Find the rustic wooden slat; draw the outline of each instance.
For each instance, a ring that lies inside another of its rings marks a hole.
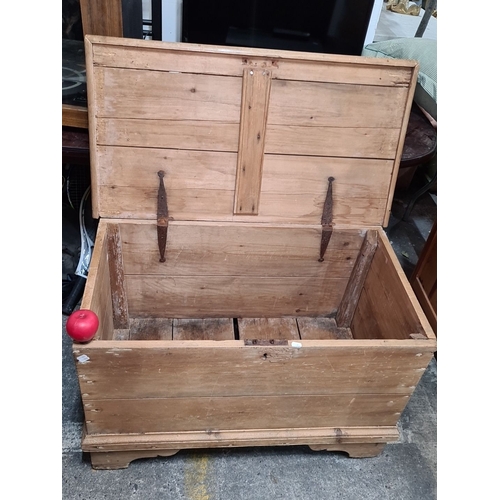
[[[82,450],[97,455],[101,452],[105,454],[123,454],[124,466],[127,466],[130,460],[126,450],[135,450],[137,454],[136,458],[141,458],[145,448],[152,452],[156,451],[159,456],[167,456],[181,449],[190,448],[218,448],[240,446],[279,446],[288,445],[339,446],[338,450],[347,451],[357,447],[362,450],[371,444],[384,443],[399,440],[399,433],[396,426],[384,426],[324,427],[297,429],[299,428],[273,429],[229,430],[219,429],[216,433],[209,430],[197,431],[186,431],[171,433],[106,435],[100,434],[89,434],[85,430],[82,441]]]
[[[238,319],[238,326],[240,339],[259,339],[263,340],[280,339],[292,340],[296,339],[300,339],[299,333],[297,327],[297,323],[295,318],[245,318],[241,319]]]
[[[125,290],[122,251],[122,245],[120,233],[120,226],[117,224],[108,224],[107,246],[109,266],[111,292],[113,312],[113,324],[115,329],[129,329],[129,320],[127,298]]]
[[[388,346],[380,341],[359,341],[345,340],[319,341],[311,348],[304,339],[301,349],[290,346],[245,346],[238,343],[243,341],[217,342],[205,341],[167,342],[108,342],[100,347],[94,344],[77,346],[75,357],[85,354],[90,358],[85,364],[77,363],[85,400],[119,398],[147,398],[275,395],[278,387],[281,394],[299,395],[372,394],[388,394],[411,395],[434,352],[432,342],[412,341],[403,346],[400,340],[393,346]]]
[[[114,452],[104,452],[90,453],[91,462],[93,470],[111,470],[127,468],[133,460],[145,458],[168,457],[177,453],[181,450],[174,449],[162,450],[155,449],[151,450],[134,450]],[[364,447],[368,447],[371,445],[364,445]],[[352,446],[359,446],[357,445],[349,445]]]
[[[97,157],[96,130],[96,115],[97,113],[96,100],[100,90],[96,87],[96,83],[94,79],[94,71],[89,70],[86,75],[87,85],[87,96],[89,143],[90,165],[91,172],[92,212],[93,218],[97,219],[101,216],[99,188],[100,188],[100,163]],[[93,68],[93,46],[91,41],[86,37],[84,41],[85,51],[85,56],[86,68]]]
[[[170,318],[132,318],[130,321],[130,340],[172,340],[173,336],[173,320]]]
[[[357,85],[343,85],[332,83],[274,81],[271,90],[268,118],[269,125],[291,125],[354,128],[358,127],[389,128],[400,126],[404,111],[404,107],[407,97],[407,92],[406,88],[380,87],[369,87]]]
[[[376,230],[368,230],[359,253],[344,295],[337,311],[336,320],[339,327],[346,328],[350,327],[359,298],[374,255],[377,247],[378,236]]]
[[[395,425],[407,401],[407,397],[399,395],[360,395],[356,393],[331,396],[266,396],[152,399],[122,399],[87,401],[83,404],[89,416],[86,420],[87,431],[91,434],[101,433],[106,434],[160,432],[180,432],[187,428],[194,431],[200,431],[208,429],[222,429],[233,430],[298,427],[320,427],[327,421],[339,427],[344,426]]]
[[[174,219],[189,220],[247,220],[246,216],[233,216],[233,209],[236,163],[236,153],[150,149],[100,146],[97,150],[97,160],[100,164],[100,184],[99,193],[101,216],[142,219],[156,219],[157,171],[161,169],[166,171],[165,182],[169,204],[169,212]],[[378,225],[383,218],[387,192],[390,182],[393,162],[388,160],[310,157],[278,155],[265,155],[264,162],[259,214],[251,219],[257,222],[296,222],[314,224],[320,223],[324,199],[324,185],[329,176],[335,176],[333,216],[335,224],[350,224],[354,226]]]
[[[384,219],[382,223],[382,227],[388,227],[390,216],[396,184],[398,177],[400,163],[404,147],[405,139],[412,106],[413,104],[413,99],[419,73],[419,65],[418,64],[412,69],[410,79],[406,93],[406,96],[403,103],[400,104],[403,111],[402,120],[396,125],[400,126],[400,136],[396,152],[395,165],[390,187],[388,192],[386,209]]]
[[[107,251],[107,234],[108,228],[106,223],[99,223],[95,240],[91,262],[80,308],[94,311],[99,320],[99,326],[94,339],[111,340],[113,337],[113,312],[111,292],[109,263],[106,255]]]
[[[97,160],[100,164],[100,179],[99,197],[101,201],[101,216],[106,216],[138,219],[143,218],[156,219],[158,180],[157,171],[165,170],[164,182],[167,194],[169,213],[174,219],[195,218],[209,218],[232,217],[236,163],[236,153],[209,152],[113,147],[97,147]]]
[[[352,339],[352,335],[349,329],[338,327],[335,318],[314,318],[300,317],[296,319],[301,339],[308,340],[339,339]]]
[[[234,209],[234,214],[257,215],[259,211],[259,203],[262,178],[262,168],[266,131],[267,115],[269,104],[269,96],[271,85],[271,72],[266,70],[256,71],[246,68],[243,73],[239,141],[236,180],[236,187]]]
[[[375,334],[371,326],[377,329],[376,338],[394,338],[407,339],[413,333],[425,333],[421,323],[393,266],[387,265],[388,257],[383,245],[379,245],[373,257],[372,263],[364,284],[365,293],[361,294],[358,308],[362,311],[367,311],[362,318],[356,318],[357,312],[355,312],[351,327],[354,338],[374,338]],[[369,321],[366,316],[371,317]]]
[[[325,187],[328,177],[332,176],[336,179],[333,186],[333,224],[349,224],[354,227],[358,226],[379,225],[383,217],[387,191],[390,182],[393,162],[388,160],[367,160],[343,158],[309,157],[277,155],[265,155],[264,171],[261,194],[259,220],[279,220],[286,219],[304,223],[320,223],[325,197]]]
[[[123,25],[122,0],[81,0],[79,1],[83,31],[84,35],[100,35],[114,37],[123,37]]]
[[[364,128],[330,127],[294,125],[279,125],[267,124],[265,152],[275,154],[326,156],[389,159],[394,159],[399,138],[400,130],[396,128]]]
[[[103,118],[97,121],[97,145],[108,145],[151,148],[167,148],[197,150],[238,152],[238,133],[239,127],[237,123],[220,122],[216,121],[128,119]]]
[[[165,73],[150,71],[95,67],[94,74],[96,85],[105,90],[96,96],[96,105],[97,117],[128,118],[163,120],[199,120],[233,122],[238,124],[240,117],[241,91],[241,78],[218,76],[196,75],[180,73]]]
[[[292,277],[214,276],[190,276],[168,277],[128,275],[126,279],[126,287],[130,316],[137,317],[216,318],[223,317],[265,317],[319,315],[331,314],[337,308],[347,283],[347,279],[334,278],[318,280],[314,277],[303,277],[299,279]]]
[[[164,44],[150,41],[145,45],[132,40],[115,40],[90,37],[94,55],[94,61],[97,66],[143,68],[151,70],[237,76],[241,76],[242,69],[247,68],[272,70],[274,78],[288,80],[300,80],[324,82],[351,83],[380,86],[407,86],[411,78],[411,70],[417,64],[413,61],[395,60],[377,60],[375,65],[373,59],[329,54],[301,53],[293,51],[265,50],[254,48],[220,47],[179,43]]]
[[[65,126],[79,128],[88,129],[88,111],[86,107],[64,104],[62,106],[62,126]]]
[[[169,224],[166,263],[159,263],[156,239],[156,226],[154,222],[135,223],[131,222],[120,224],[124,250],[123,261],[125,274],[141,275],[192,276],[214,275],[267,276],[315,276],[319,279],[334,276],[338,278],[349,278],[363,240],[363,231],[335,229],[323,263],[318,262],[317,256],[321,234],[321,226],[269,226],[261,224],[198,222],[180,222],[174,221]]]
[[[229,318],[218,318],[214,319],[173,319],[173,340],[234,340],[233,320]]]

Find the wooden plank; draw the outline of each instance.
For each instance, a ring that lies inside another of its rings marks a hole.
[[[241,76],[242,69],[247,68],[272,70],[274,78],[288,80],[303,80],[323,82],[351,83],[380,86],[408,86],[416,61],[397,60],[365,58],[341,55],[308,53],[301,52],[252,48],[224,47],[178,43],[163,44],[151,40],[146,44],[132,40],[112,40],[99,37],[90,37],[96,66],[147,68],[151,70],[237,76]]]
[[[418,300],[429,322],[435,333],[437,333],[437,323],[436,294],[435,289],[433,294],[429,296],[428,292],[424,288],[419,278],[417,278],[412,281],[412,286]]]
[[[89,357],[89,363],[77,363],[83,389],[83,400],[124,398],[139,399],[144,398],[254,396],[275,395],[278,386],[281,394],[298,395],[375,394],[396,394],[410,396],[434,353],[433,341],[394,341],[392,346],[377,341],[349,340],[319,341],[312,347],[303,339],[301,348],[286,346],[244,346],[242,341],[214,341],[198,341],[141,342],[127,341],[99,343],[79,346],[75,357],[84,354]]]
[[[344,85],[332,83],[300,82],[292,81],[274,81],[271,90],[268,118],[269,125],[357,128],[357,127],[388,128],[394,128],[395,124],[400,124],[405,110],[405,105],[408,93],[406,88],[382,87],[369,87],[358,85]],[[324,129],[318,129],[317,133],[324,132]]]
[[[110,117],[114,118],[168,120],[201,120],[239,123],[241,98],[241,78],[219,76],[197,75],[181,73],[163,73],[154,71],[95,67],[94,72],[94,79],[100,90],[96,96],[96,117],[101,118]]]
[[[176,340],[234,340],[233,320],[229,318],[217,318],[215,319],[173,319],[173,339]]]
[[[164,181],[167,194],[169,213],[174,219],[232,217],[233,208],[236,162],[236,153],[149,149],[99,146],[96,150],[100,173],[99,193],[101,217],[113,217],[141,219],[147,218],[156,220],[158,181],[157,171],[162,170],[166,171]]]
[[[130,322],[130,340],[172,340],[173,336],[173,320],[170,318],[132,318]]]
[[[364,285],[365,292],[358,300],[360,312],[365,311],[362,318],[356,318],[356,311],[351,327],[354,338],[368,338],[405,339],[410,338],[410,334],[417,333],[426,334],[403,285],[393,265],[388,265],[388,257],[384,247],[379,244],[373,258],[371,267],[367,275]],[[372,321],[367,321],[366,316],[370,316]]]
[[[96,153],[99,166],[99,183],[98,194],[101,216],[142,219],[156,219],[157,171],[161,169],[166,171],[165,182],[169,205],[169,212],[174,219],[187,220],[244,220],[248,217],[233,215],[236,157],[234,153],[151,149],[99,146]],[[320,222],[324,199],[324,186],[329,176],[335,176],[333,216],[335,224],[348,224],[354,226],[378,225],[382,220],[393,164],[390,160],[364,160],[348,158],[330,158],[275,155],[265,155],[259,214],[252,219],[256,222],[298,222],[306,224],[316,224]]]
[[[113,324],[115,329],[129,329],[129,320],[127,298],[125,290],[123,265],[122,250],[122,245],[120,233],[120,226],[117,224],[108,224],[108,230],[107,245],[109,266],[113,316]]]
[[[155,450],[159,455],[181,449],[216,448],[247,446],[322,445],[339,446],[339,437],[342,443],[346,448],[354,446],[366,446],[366,443],[384,443],[399,440],[399,433],[396,426],[379,426],[333,427],[324,427],[297,429],[298,428],[275,429],[228,430],[218,429],[216,433],[210,430],[196,431],[186,431],[173,433],[135,434],[121,434],[109,435],[84,433],[82,441],[82,450],[96,454],[103,452],[117,452],[126,454],[128,450],[136,450],[138,454],[135,458],[139,458],[144,449]]]
[[[417,80],[419,73],[418,63],[412,70],[410,79],[404,104],[402,102],[401,107],[404,111],[401,122],[400,121],[401,126],[399,142],[397,148],[395,162],[395,166],[390,187],[388,193],[386,211],[382,225],[386,228],[389,223],[390,216],[393,200],[396,184],[398,177],[400,163],[404,147],[404,144],[414,96]]]
[[[347,279],[330,278],[319,281],[314,277],[263,277],[241,276],[190,276],[168,277],[128,275],[126,279],[126,288],[129,304],[129,314],[134,317],[218,318],[223,317],[265,317],[327,315],[333,313],[337,308],[347,283]]]
[[[63,104],[62,107],[62,126],[88,129],[88,111],[86,107]]]
[[[103,434],[202,431],[208,429],[219,430],[299,428],[324,427],[328,425],[344,426],[395,425],[407,402],[406,396],[382,394],[363,395],[351,394],[328,396],[266,396],[149,399],[121,399],[86,401],[84,405],[87,416],[86,425],[89,434]]]
[[[80,6],[83,31],[84,35],[101,35],[115,37],[123,37],[123,31],[122,0],[80,0]]]
[[[88,70],[86,75],[87,85],[88,128],[89,132],[89,149],[90,157],[92,204],[92,214],[93,218],[97,219],[101,217],[99,188],[100,184],[100,164],[97,158],[96,129],[96,102],[100,89],[96,88],[96,83],[94,77],[94,71]],[[93,44],[86,36],[84,41],[85,51],[85,56],[86,68],[92,68],[93,64]]]
[[[316,318],[300,317],[296,319],[301,339],[308,340],[340,339],[352,339],[352,335],[349,328],[344,328],[338,327],[335,318]]]
[[[104,118],[97,121],[97,144],[118,146],[154,148],[165,148],[238,152],[238,133],[239,127],[237,123],[220,122],[216,121],[172,120],[125,119]]]
[[[271,72],[267,70],[255,71],[251,69],[244,69],[242,85],[241,110],[235,196],[234,213],[244,215],[256,215],[259,211],[259,203],[262,178],[262,169],[266,131],[266,126],[271,84]]]
[[[334,276],[338,278],[349,278],[365,234],[361,230],[334,229],[330,245],[325,255],[325,261],[320,263],[317,258],[321,235],[321,226],[270,226],[262,224],[241,223],[191,222],[173,221],[169,223],[166,263],[160,263],[158,257],[156,226],[154,222],[135,223],[131,221],[120,224],[123,246],[124,273],[138,275],[193,276],[216,275],[261,276],[315,276],[319,279]]]
[[[352,226],[360,226],[379,225],[383,218],[385,204],[393,166],[393,162],[389,160],[371,160],[367,159],[312,157],[275,155],[265,155],[259,217],[258,220],[272,220],[279,221],[292,220],[304,223],[320,223],[322,214],[326,187],[328,177],[333,176],[335,180],[333,187],[333,224],[348,224]]]
[[[336,320],[339,327],[346,328],[350,327],[359,298],[374,255],[377,247],[378,236],[375,230],[368,230],[359,253],[344,295],[337,311]]]
[[[92,258],[90,263],[88,275],[80,307],[82,309],[89,309],[95,312],[99,319],[99,326],[94,339],[111,340],[113,337],[113,310],[111,298],[110,272],[108,259],[106,254],[107,250],[107,224],[99,222],[94,245]]]
[[[339,127],[310,126],[298,125],[278,125],[268,124],[266,134],[265,153],[276,154],[326,156],[389,159],[394,159],[399,138],[400,132],[399,128]]]
[[[238,321],[238,326],[240,339],[244,340],[249,339],[256,339],[269,340],[284,339],[289,340],[300,339],[299,333],[297,327],[297,323],[295,318],[240,318]]]

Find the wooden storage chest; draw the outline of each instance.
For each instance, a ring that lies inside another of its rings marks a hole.
[[[82,450],[90,452],[93,468],[120,468],[139,457],[166,456],[186,448],[306,444],[315,450],[340,450],[356,457],[373,456],[398,437],[397,422],[435,350],[436,339],[382,228],[387,225],[418,69],[416,62],[256,49],[202,46],[90,36],[86,38],[93,214],[100,222],[81,308],[94,310],[101,322],[93,341],[73,346],[85,417]]]

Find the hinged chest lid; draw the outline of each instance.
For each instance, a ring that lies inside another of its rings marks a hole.
[[[158,172],[163,170],[170,219],[177,220],[233,221],[321,224],[327,190],[331,185],[333,196],[333,224],[360,227],[387,224],[418,71],[417,62],[272,50],[206,46],[92,36],[87,36],[86,47],[92,174],[93,209],[95,217],[145,219],[157,219]]]

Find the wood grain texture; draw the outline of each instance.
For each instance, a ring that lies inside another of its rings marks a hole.
[[[173,277],[128,275],[126,279],[126,290],[128,298],[129,314],[134,317],[218,318],[223,317],[268,317],[326,315],[336,311],[347,284],[347,279],[327,278],[319,281],[313,277],[264,277],[242,276],[185,276]]]
[[[301,318],[297,318],[297,323],[301,339],[308,340],[342,339],[352,339],[352,335],[349,328],[338,327],[335,318],[309,318],[303,317]]]
[[[386,211],[382,226],[387,227],[389,221],[396,183],[398,178],[399,168],[404,147],[406,133],[407,131],[414,95],[417,83],[417,79],[419,74],[419,66],[418,62],[411,72],[411,77],[408,86],[404,106],[404,111],[400,125],[400,136],[396,152],[396,156],[394,164],[394,169],[390,188],[388,193]]]
[[[229,191],[224,181],[212,180],[213,191],[198,192],[196,185],[186,178],[173,218],[185,220],[241,220],[234,213],[259,214],[255,220],[313,223],[315,197],[302,190],[302,177],[291,191],[286,178],[276,177],[269,156],[279,155],[285,172],[293,161],[302,172],[315,171],[314,159],[320,156],[335,169],[340,157],[359,158],[364,166],[365,158],[386,160],[388,164],[380,164],[380,177],[376,180],[372,172],[360,180],[346,178],[347,196],[339,196],[335,223],[349,223],[356,226],[382,223],[387,215],[387,200],[392,188],[409,88],[413,83],[415,63],[370,60],[359,58],[228,48],[167,44],[122,43],[118,40],[90,37],[88,41],[91,70],[89,95],[96,146],[126,146],[132,165],[150,164],[153,157],[174,149],[192,153],[204,164],[202,151],[238,152],[237,182],[234,164],[228,172],[233,178]],[[150,192],[133,183],[112,186],[95,174],[96,192],[95,210],[103,217],[152,218],[148,203]],[[111,149],[107,148],[96,154],[96,170],[115,174],[122,161],[109,170]],[[255,75],[270,75],[254,88],[247,85],[251,70]],[[249,182],[241,182],[245,157],[250,161],[245,171]],[[239,146],[235,144],[237,127],[241,127]],[[261,146],[267,144],[263,165]],[[247,111],[255,112],[257,117],[247,118]],[[246,102],[252,93],[251,111]],[[267,128],[270,132],[269,142],[264,138]],[[261,135],[256,144],[246,143]],[[190,170],[173,164],[173,169]],[[246,92],[241,96],[242,81]],[[229,203],[233,211],[226,211]]]
[[[122,244],[120,234],[120,226],[117,224],[109,224],[107,232],[107,247],[111,294],[112,301],[113,319],[114,329],[128,329],[129,325],[128,304],[125,289],[122,250]]]
[[[388,265],[389,257],[386,247],[379,244],[375,252],[370,269],[366,277],[363,288],[351,326],[354,338],[407,339],[413,333],[426,333],[408,296],[406,288],[396,270],[392,265]]]
[[[87,129],[88,127],[88,111],[86,107],[63,104],[62,107],[62,126],[66,126],[71,127]]]
[[[150,41],[146,44],[136,40],[126,39],[116,39],[91,36],[88,42],[92,44],[96,66],[127,67],[163,71],[240,76],[243,68],[262,69],[272,70],[274,78],[282,80],[299,80],[325,82],[350,83],[374,86],[408,86],[412,76],[412,70],[416,65],[416,61],[378,59],[329,54],[322,54],[240,47],[225,47],[180,43],[169,43],[168,46],[160,42]]]
[[[369,458],[378,456],[383,450],[386,444],[387,443],[377,443],[355,444],[346,444],[338,443],[333,445],[314,445],[309,447],[314,451],[339,451],[347,453],[352,458]]]
[[[269,96],[271,85],[271,72],[267,70],[255,71],[251,69],[244,69],[242,83],[241,111],[239,139],[234,209],[234,214],[257,215],[259,211],[259,203],[262,178],[262,169],[266,131],[267,116],[269,104]]]
[[[372,395],[360,395],[355,393],[331,396],[285,396],[181,398],[157,399],[120,399],[88,401],[83,404],[89,417],[85,421],[89,434],[107,434],[161,432],[180,432],[187,429],[194,431],[225,429],[230,430],[321,427],[331,424],[339,427],[349,425],[358,426],[380,425],[384,426],[395,425],[407,402],[406,396],[376,394]]]
[[[161,148],[234,152],[238,152],[238,133],[239,127],[238,123],[232,123],[221,121],[188,120],[184,119],[176,120],[145,119],[103,118],[98,121],[96,133],[98,145],[106,145],[151,148]]]
[[[233,215],[236,157],[236,153],[149,149],[99,146],[96,153],[100,166],[99,193],[101,216],[142,219],[156,219],[157,171],[161,169],[166,171],[165,182],[169,204],[169,212],[174,220],[245,220],[249,217]],[[274,155],[265,155],[260,199],[259,214],[251,218],[256,222],[287,222],[309,224],[319,224],[324,202],[324,186],[329,176],[335,176],[334,195],[334,223],[358,226],[378,225],[382,221],[393,164],[390,160],[364,160],[348,158],[333,158]]]
[[[100,168],[100,185],[98,189],[102,216],[141,219],[156,219],[158,180],[157,171],[162,170],[166,171],[164,181],[168,199],[169,213],[174,219],[216,219],[224,217],[232,217],[236,164],[236,153],[204,152],[116,147],[98,147],[96,152]]]
[[[130,340],[172,340],[173,336],[173,320],[170,318],[132,318],[130,321]]]
[[[359,85],[344,85],[333,83],[301,82],[290,81],[273,81],[271,92],[268,116],[268,124],[273,125],[291,125],[352,128],[360,127],[383,128],[394,128],[396,124],[400,125],[404,112],[407,95],[407,90],[403,88],[387,87],[370,87]],[[323,128],[317,131],[322,132]]]
[[[317,257],[321,234],[321,226],[272,226],[261,224],[200,222],[196,223],[174,221],[169,223],[169,231],[167,245],[167,258],[165,263],[158,263],[156,243],[156,225],[152,222],[136,223],[132,222],[119,224],[124,244],[123,262],[125,274],[130,275],[197,276],[213,275],[240,276],[316,276],[318,280],[333,276],[340,278],[349,278],[365,234],[362,230],[335,229],[323,263],[319,263]]]
[[[93,67],[93,47],[92,43],[86,35],[84,40],[85,54],[85,60],[86,68],[89,68],[86,73],[87,89],[88,125],[89,135],[89,148],[90,160],[91,182],[91,190],[92,214],[93,218],[97,219],[101,216],[100,207],[100,197],[99,193],[100,179],[100,167],[97,155],[96,130],[97,126],[96,113],[97,115],[96,102],[97,96],[101,90],[96,87],[94,76],[94,71],[89,69]]]
[[[394,159],[400,132],[398,128],[347,127],[341,126],[312,126],[288,124],[284,125],[267,124],[265,153],[311,156],[328,156],[361,158]]]
[[[297,322],[295,318],[243,318],[238,320],[239,335],[241,340],[250,339],[274,340],[278,339],[295,340],[301,339],[297,328]]]
[[[123,37],[123,31],[122,0],[80,0],[80,6],[83,31],[84,35],[100,35],[114,37]]]
[[[114,470],[127,468],[133,460],[145,458],[164,457],[168,457],[176,454],[179,450],[136,450],[132,451],[110,452],[99,452],[90,454],[92,467],[95,470]]]
[[[241,78],[221,76],[197,75],[182,73],[164,73],[147,70],[136,70],[117,68],[103,68],[95,67],[94,78],[98,87],[106,90],[96,95],[97,118],[153,119],[158,120],[189,120],[218,121],[239,123],[241,98]]]
[[[311,341],[303,340],[300,350],[291,346],[244,346],[241,341],[208,341],[195,341],[141,342],[127,341],[100,343],[101,347],[93,345],[80,345],[78,354],[86,354],[91,360],[79,366],[80,380],[84,400],[167,398],[183,397],[270,396],[279,394],[300,395],[375,394],[411,395],[434,352],[427,341],[398,341],[393,348],[378,341],[324,340],[311,347]]]
[[[81,302],[80,309],[88,309],[93,311],[99,317],[99,326],[94,339],[111,340],[113,337],[113,310],[111,292],[109,265],[107,255],[107,224],[99,222],[94,244],[93,253],[88,272],[87,280]]]
[[[229,318],[218,318],[214,319],[173,319],[173,340],[234,340],[233,320]]]
[[[352,321],[365,280],[370,268],[377,246],[378,237],[377,232],[373,230],[369,230],[366,234],[351,275],[344,295],[337,311],[336,320],[339,327],[350,328]]]
[[[259,220],[290,220],[305,223],[320,223],[322,214],[327,180],[332,175],[335,179],[333,190],[333,224],[349,224],[353,227],[361,227],[371,225],[379,225],[383,217],[386,197],[394,162],[387,160],[364,160],[349,158],[304,157],[300,156],[266,155],[264,161],[264,170],[261,194]]]
[[[385,443],[398,440],[399,434],[396,426],[361,426],[335,427],[270,429],[230,430],[219,429],[215,432],[210,429],[202,431],[184,431],[176,433],[136,434],[121,434],[109,435],[84,433],[82,444],[83,451],[94,453],[105,452],[116,452],[120,453],[126,450],[134,450],[141,454],[144,450],[157,451],[160,456],[162,451],[175,452],[180,449],[189,448],[218,448],[240,446],[281,446],[292,445],[335,446],[341,444],[347,447],[368,444]]]

